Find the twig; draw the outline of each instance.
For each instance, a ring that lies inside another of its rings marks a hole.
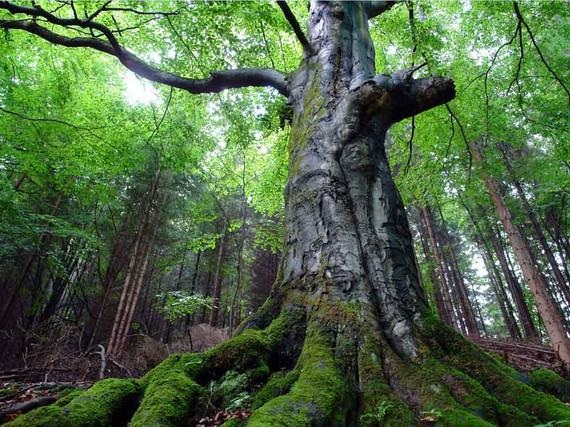
[[[413,149],[413,142],[415,131],[415,114],[411,119],[411,134],[409,139],[408,144],[409,153],[406,165],[404,169],[404,173],[406,176],[408,172],[411,164]]]
[[[303,48],[306,54],[312,54],[313,52],[312,48],[303,31],[302,30],[300,25],[293,13],[289,7],[286,1],[282,0],[277,0],[278,5],[282,11],[286,19],[292,28],[296,36]]]
[[[457,117],[451,109],[448,103],[446,103],[445,106],[451,117],[458,124],[462,138],[466,146],[469,159],[468,177],[468,181],[469,183],[471,179],[472,165],[473,161],[471,152],[467,138],[463,127],[461,123]]]
[[[545,66],[552,75],[557,82],[561,85],[563,89],[569,97],[569,104],[570,102],[570,91],[567,87],[562,79],[560,79],[556,73],[549,64],[546,60],[535,39],[534,35],[526,21],[524,19],[521,12],[517,1],[513,1],[513,5],[516,15],[518,19],[525,27],[528,33],[532,43],[540,57],[541,60]]]

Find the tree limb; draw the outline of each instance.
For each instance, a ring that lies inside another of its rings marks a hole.
[[[403,73],[407,78],[401,78],[401,72],[397,72],[392,76],[380,75],[375,78],[376,83],[381,87],[385,88],[390,96],[390,104],[392,121],[397,122],[450,101],[455,97],[455,87],[452,79],[436,76],[416,79],[412,79],[408,73]]]
[[[526,21],[524,19],[521,12],[517,1],[513,1],[513,5],[518,21],[523,24],[526,29],[528,33],[532,43],[536,50],[541,60],[545,66],[554,78],[560,85],[568,96],[570,103],[570,91],[563,80],[561,79],[546,60],[535,39],[534,35]],[[522,48],[522,41],[521,43],[521,50]]]
[[[247,87],[263,87],[268,86],[277,89],[282,95],[287,96],[289,91],[285,75],[279,71],[271,69],[249,68],[210,72],[210,77],[203,79],[191,79],[158,69],[147,63],[137,56],[120,45],[111,30],[102,24],[94,22],[90,19],[60,18],[55,16],[38,6],[30,7],[15,5],[6,1],[0,1],[0,9],[4,9],[13,14],[25,14],[34,19],[30,20],[0,20],[0,27],[6,30],[15,29],[22,30],[38,36],[51,43],[69,47],[81,47],[90,48],[114,56],[127,68],[140,76],[152,81],[188,91],[195,94],[220,92],[227,89]],[[101,32],[109,41],[96,37],[70,37],[59,34],[38,24],[35,18],[42,18],[53,24],[64,27],[80,27]]]
[[[292,28],[296,36],[303,48],[306,54],[312,54],[312,48],[301,27],[299,23],[285,0],[277,0],[276,2],[281,9],[286,19]]]
[[[369,20],[389,10],[398,3],[401,2],[398,0],[369,0],[366,6]]]

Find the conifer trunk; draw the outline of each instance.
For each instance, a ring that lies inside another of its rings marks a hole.
[[[564,321],[556,304],[549,291],[546,280],[537,268],[534,261],[527,243],[512,220],[512,216],[501,195],[498,183],[488,174],[485,178],[485,183],[496,209],[497,214],[507,234],[524,276],[534,296],[538,311],[547,331],[554,349],[558,354],[561,360],[570,366],[570,340],[564,327]],[[477,144],[473,141],[470,145],[472,153],[479,163],[484,164],[483,155]]]
[[[514,185],[520,200],[531,222],[533,230],[543,252],[546,257],[556,280],[557,286],[562,292],[567,304],[570,304],[570,284],[563,274],[551,248],[548,243],[540,222],[528,200],[521,183],[517,178],[511,164],[506,146],[499,142],[497,145],[502,155],[504,163]]]
[[[220,309],[222,288],[221,286],[222,280],[221,270],[224,253],[224,249],[226,237],[227,221],[223,220],[222,232],[218,242],[215,271],[213,277],[213,292],[212,307],[209,322],[210,326],[217,326]]]
[[[516,307],[523,330],[525,338],[532,340],[538,339],[538,333],[533,319],[523,293],[521,285],[511,269],[509,264],[503,247],[495,230],[490,227],[489,232],[490,240],[502,270],[510,292]]]

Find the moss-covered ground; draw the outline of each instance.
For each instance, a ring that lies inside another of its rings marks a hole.
[[[563,403],[570,398],[570,382],[551,371],[541,370],[523,375],[503,364],[433,318],[425,317],[418,330],[420,350],[416,360],[403,360],[394,353],[380,335],[355,328],[343,328],[328,317],[306,317],[303,311],[290,309],[284,312],[265,329],[250,329],[205,353],[172,355],[139,380],[109,379],[100,381],[86,391],[70,393],[52,405],[34,410],[7,424],[12,427],[123,426],[141,427],[164,426],[183,426],[211,410],[251,409],[252,415],[246,420],[229,420],[225,426],[371,426],[505,426],[570,425],[570,407]]]

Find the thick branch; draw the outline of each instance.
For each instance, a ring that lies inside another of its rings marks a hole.
[[[367,10],[368,18],[371,19],[389,10],[399,2],[399,0],[372,0],[367,2]]]
[[[407,78],[402,79],[397,77],[397,72],[394,77],[380,76],[375,79],[380,85],[386,89],[390,97],[391,105],[391,116],[393,122],[397,122],[448,102],[452,100],[455,96],[455,88],[453,80],[447,78],[435,76],[417,79]]]
[[[305,35],[299,23],[285,0],[277,0],[277,4],[281,9],[285,17],[292,28],[296,36],[303,48],[306,54],[312,53],[312,49],[310,44]]]
[[[9,29],[20,29],[36,35],[54,44],[70,47],[82,47],[89,48],[115,56],[125,67],[144,78],[173,87],[182,89],[194,94],[220,92],[226,89],[248,87],[253,86],[258,87],[269,86],[275,88],[284,96],[288,96],[288,86],[285,75],[278,71],[270,69],[247,68],[223,71],[214,71],[210,73],[210,77],[205,79],[190,79],[160,70],[150,65],[132,53],[118,45],[116,47],[110,43],[95,37],[69,37],[61,35],[45,28],[32,21],[12,21],[0,20],[0,28]],[[0,8],[4,7],[4,2],[0,4]]]

